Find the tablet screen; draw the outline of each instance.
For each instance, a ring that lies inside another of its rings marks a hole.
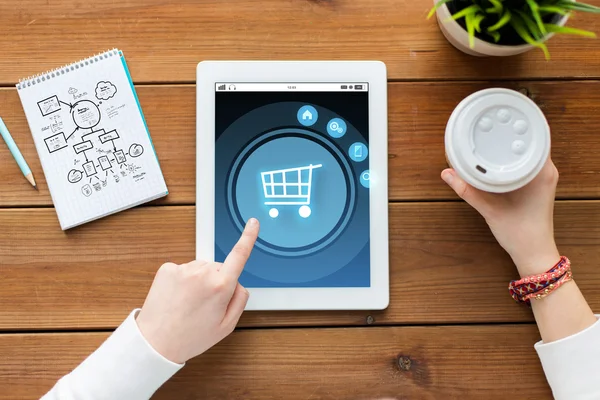
[[[240,280],[241,285],[253,288],[308,287],[370,287],[369,160],[369,86],[367,82],[317,83],[256,83],[218,82],[215,87],[215,261],[223,261],[237,240],[247,220],[253,216],[262,223],[259,238]]]

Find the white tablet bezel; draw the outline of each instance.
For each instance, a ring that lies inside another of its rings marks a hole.
[[[385,64],[377,61],[203,61],[197,65],[197,110],[196,219],[196,258],[214,261],[215,205],[214,201],[215,149],[215,83],[220,82],[246,82],[250,83],[287,82],[297,83],[365,82],[369,83],[369,145],[370,195],[370,226],[371,286],[367,288],[248,288],[250,297],[246,310],[375,310],[388,308],[389,300],[389,271],[387,141],[387,77]]]

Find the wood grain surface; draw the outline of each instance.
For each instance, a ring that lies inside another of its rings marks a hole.
[[[152,399],[196,399],[200,400],[221,399],[269,400],[290,399],[354,399],[359,400],[393,398],[400,400],[417,399],[507,399],[515,395],[515,387],[527,399],[552,399],[533,347],[539,336],[535,325],[496,326],[434,327],[418,327],[246,330],[236,332],[207,353],[191,361],[155,395]],[[0,363],[0,387],[11,389],[0,391],[0,400],[37,399],[51,387],[58,378],[72,369],[102,342],[107,335],[102,333],[65,334],[0,335],[0,359],[8,361]]]
[[[477,90],[497,85],[491,82],[481,83],[393,83],[389,85],[389,194],[391,200],[410,200],[453,199],[457,198],[439,178],[440,171],[446,167],[444,152],[444,132],[447,121],[453,109],[464,97]],[[552,152],[554,160],[561,173],[561,182],[558,189],[558,198],[600,198],[600,136],[594,127],[600,126],[600,82],[522,82],[499,84],[513,89],[525,91],[538,102],[546,114],[552,129]],[[195,204],[195,88],[190,85],[172,86],[140,86],[138,92],[170,193],[157,204]],[[22,176],[5,145],[0,145],[0,160],[3,172],[0,176],[0,207],[52,205],[33,141],[15,89],[0,89],[1,114],[28,162],[39,184],[40,191],[36,192]]]
[[[600,48],[596,41],[572,36],[552,38],[550,44],[551,62],[546,61],[541,51],[533,51],[517,57],[505,58],[474,58],[457,51],[445,40],[434,19],[427,21],[425,16],[432,5],[432,0],[234,0],[230,1],[210,0],[125,0],[116,2],[27,0],[16,2],[0,1],[3,31],[0,37],[0,47],[3,51],[0,61],[0,84],[13,84],[21,78],[72,62],[109,48],[118,47],[124,51],[136,82],[195,82],[195,67],[199,61],[212,59],[311,60],[334,59],[373,59],[387,62],[389,79],[470,79],[544,77],[562,78],[569,77],[587,78],[600,76]],[[569,25],[600,32],[600,19],[592,15],[578,14]],[[587,0],[593,4],[599,4],[599,0]]]
[[[474,58],[457,51],[444,39],[435,20],[424,20],[432,0],[128,0],[112,1],[0,0],[0,50],[0,113],[32,169],[41,190],[35,192],[24,179],[6,147],[0,143],[0,400],[36,399],[93,351],[132,309],[141,305],[158,267],[165,261],[182,263],[195,258],[195,67],[199,61],[213,59],[307,60],[330,59],[382,60],[387,64],[389,84],[389,157],[391,305],[384,311],[303,312],[248,312],[241,318],[241,329],[204,355],[192,361],[157,393],[155,399],[374,399],[386,396],[401,399],[504,399],[515,395],[515,386],[530,399],[552,398],[532,346],[539,336],[528,309],[514,304],[506,290],[507,282],[517,276],[513,264],[488,231],[484,221],[441,182],[438,174],[446,166],[443,141],[445,125],[451,112],[464,97],[477,90],[496,86],[513,88],[531,96],[545,112],[552,129],[552,156],[561,174],[556,211],[557,240],[561,251],[572,259],[575,277],[594,310],[600,310],[600,135],[600,45],[594,40],[562,36],[550,40],[551,62],[547,62],[539,50],[508,58]],[[60,230],[40,164],[14,84],[20,79],[114,47],[124,50],[171,195],[162,200],[64,232]],[[600,32],[599,16],[579,14],[568,25]]]
[[[0,330],[17,330],[113,328],[134,308],[141,306],[158,266],[167,261],[182,263],[193,259],[195,254],[195,225],[194,206],[137,208],[63,233],[59,228],[53,209],[0,209],[0,271]],[[510,259],[495,242],[483,220],[464,203],[408,203],[390,205],[391,305],[384,311],[300,312],[248,312],[242,317],[241,326],[309,326],[397,324],[478,323],[532,321],[530,310],[514,303],[507,293],[507,282],[517,276]],[[600,309],[600,277],[597,272],[600,264],[600,202],[596,201],[558,202],[556,212],[557,241],[562,252],[572,258],[575,277],[593,308]]]

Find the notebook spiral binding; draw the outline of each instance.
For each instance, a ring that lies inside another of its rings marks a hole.
[[[111,57],[119,55],[119,49],[112,49],[106,51],[67,65],[35,75],[19,80],[19,82],[16,86],[18,90],[24,89],[46,81],[59,76],[67,74],[71,72]]]

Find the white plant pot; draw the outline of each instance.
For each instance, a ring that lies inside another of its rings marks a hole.
[[[455,47],[465,53],[470,55],[483,57],[488,56],[511,56],[523,53],[535,48],[536,47],[528,44],[518,45],[499,45],[487,42],[475,37],[474,49],[469,46],[469,37],[468,33],[457,21],[451,20],[451,14],[446,4],[442,5],[444,6],[439,7],[436,13],[438,22],[440,29],[448,41]],[[569,18],[569,15],[562,17],[557,25],[564,26]],[[552,33],[546,36],[545,41],[551,38],[554,34]],[[434,0],[433,3],[437,4],[438,0]]]

